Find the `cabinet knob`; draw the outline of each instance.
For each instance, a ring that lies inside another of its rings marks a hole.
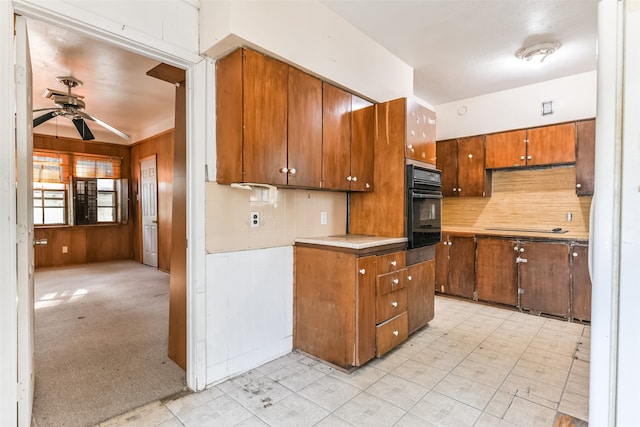
[[[394,307],[398,307],[398,302],[396,301],[394,301],[390,304]]]
[[[296,174],[296,169],[294,168],[290,168],[289,170],[289,174],[294,175]]]
[[[461,188],[458,188],[457,191],[460,192],[461,192]]]
[[[520,252],[522,253],[526,250],[524,248],[520,248]]]
[[[353,182],[357,182],[357,176],[353,176],[352,179]]]
[[[352,181],[352,177],[350,176],[349,176],[345,179],[348,181]]]
[[[393,335],[396,336],[400,335],[399,334],[399,332],[400,331],[397,330],[393,331]]]
[[[573,255],[572,253],[573,257],[577,257],[578,255],[578,253],[574,252],[573,251]]]
[[[366,187],[367,189],[371,187],[372,186],[368,183],[366,183],[365,185],[365,189]]]
[[[473,157],[473,154],[469,154],[468,157],[470,159],[474,158]]]
[[[582,187],[581,184],[577,183],[579,184],[576,184],[576,188],[580,189]]]
[[[530,160],[532,159],[532,156],[528,155],[530,156],[527,156],[527,159]]]
[[[278,172],[286,174],[289,171],[287,167],[284,167],[278,170],[280,171]]]
[[[524,160],[525,158],[525,156],[521,156],[520,159],[520,160]]]
[[[393,284],[397,285],[399,283],[399,279],[395,278],[394,280],[393,278]]]
[[[412,280],[412,276],[410,274],[408,277],[407,275],[407,280],[410,281]]]
[[[367,272],[366,271],[363,267],[363,269],[360,269],[359,272],[362,276],[363,275]]]
[[[453,188],[453,192],[456,192],[457,190],[457,188]]]
[[[390,264],[393,266],[396,266],[397,264],[397,263],[394,259],[393,262],[392,260]]]
[[[414,145],[411,144],[407,145],[407,147],[408,149],[413,151],[413,146]]]
[[[518,251],[518,247],[516,246],[515,245],[513,249],[515,250],[513,251]]]

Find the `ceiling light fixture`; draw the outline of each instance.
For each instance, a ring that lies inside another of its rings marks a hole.
[[[515,56],[524,61],[533,63],[541,65],[545,59],[556,51],[560,48],[560,43],[556,42],[544,42],[520,49],[516,51]]]

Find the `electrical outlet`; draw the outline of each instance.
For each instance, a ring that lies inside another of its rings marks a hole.
[[[68,253],[68,246],[62,246],[62,253],[64,254]]]
[[[252,211],[250,215],[250,224],[251,228],[255,228],[259,227],[259,212],[255,211]]]
[[[327,212],[321,212],[320,219],[321,226],[322,225],[326,225],[327,223]]]
[[[571,222],[572,220],[572,214],[573,213],[569,212],[566,214],[566,218],[567,222]]]

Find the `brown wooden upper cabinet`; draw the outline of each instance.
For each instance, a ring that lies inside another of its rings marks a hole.
[[[261,183],[283,186],[350,191],[373,191],[374,108],[371,103],[275,59],[249,49],[240,48],[219,60],[216,66],[216,82],[217,182],[223,184],[238,182]]]
[[[575,150],[576,144],[576,126],[574,122],[498,133],[486,135],[486,168],[490,169],[572,163],[576,160]]]
[[[440,141],[436,143],[437,158],[436,167],[442,171],[442,190],[443,196],[462,196],[469,197],[490,195],[490,181],[489,176],[485,169],[485,159],[484,136],[469,137]]]
[[[432,164],[436,164],[436,113],[410,99],[407,99],[406,136],[405,157]]]
[[[595,151],[595,118],[590,120],[578,121],[576,124],[577,137],[576,152],[576,194],[579,196],[592,196],[594,191],[594,173]]]
[[[341,89],[327,83],[323,83],[322,122],[322,170],[323,188],[332,190],[355,191],[373,191],[373,165],[374,109],[371,103]]]

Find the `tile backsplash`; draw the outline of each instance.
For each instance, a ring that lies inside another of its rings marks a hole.
[[[261,187],[254,187],[250,190],[206,182],[206,251],[212,253],[293,245],[295,237],[312,237],[346,233],[346,214],[347,210],[346,193],[311,190],[289,189],[278,189],[272,204],[269,189]],[[259,227],[251,228],[251,212],[259,212]],[[321,224],[321,214],[326,211],[326,224]]]

